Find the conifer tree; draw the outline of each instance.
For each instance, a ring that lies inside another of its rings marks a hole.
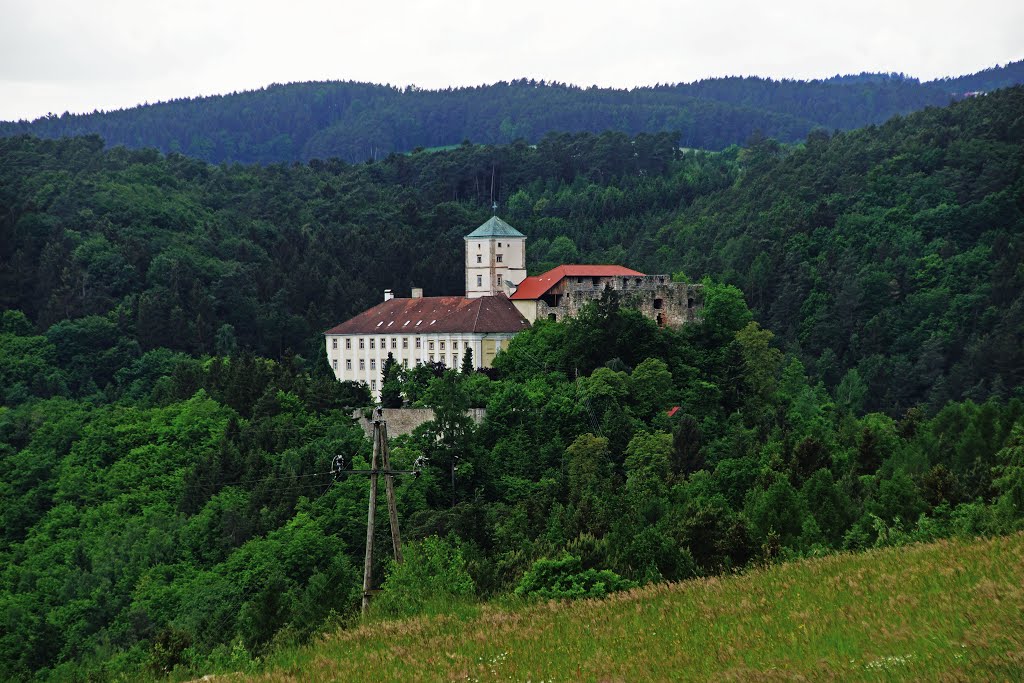
[[[389,352],[382,369],[382,380],[381,403],[382,407],[387,408],[401,408],[403,404],[401,389],[401,385],[400,368],[392,353]]]

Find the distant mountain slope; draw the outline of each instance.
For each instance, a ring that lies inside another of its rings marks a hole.
[[[987,92],[1017,84],[1024,83],[1024,59],[1004,65],[992,67],[973,74],[952,78],[941,79],[931,82],[953,93]]]
[[[836,78],[823,81],[777,81],[760,78],[719,78],[690,83],[623,90],[590,88],[523,80],[476,87],[432,91],[350,82],[314,82],[272,86],[256,91],[146,105],[118,111],[44,117],[32,122],[0,122],[0,135],[30,134],[47,138],[98,133],[108,144],[176,151],[211,162],[280,162],[336,157],[355,162],[422,147],[456,144],[466,139],[479,143],[498,144],[521,138],[534,142],[550,131],[679,132],[681,146],[716,150],[745,141],[755,130],[783,141],[799,140],[814,128],[851,129],[933,105],[947,105],[952,94],[1022,82],[1020,62],[962,79],[923,84],[914,79],[886,74]]]

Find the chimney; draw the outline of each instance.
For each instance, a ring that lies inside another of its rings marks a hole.
[[[394,297],[393,293],[391,289],[385,289],[384,292],[384,300],[385,302],[389,301],[394,298]]]
[[[423,298],[423,288],[419,287],[413,287],[411,290],[411,298]]]

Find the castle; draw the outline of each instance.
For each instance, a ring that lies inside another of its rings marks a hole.
[[[495,215],[465,237],[465,296],[425,297],[421,288],[413,288],[409,298],[395,297],[391,290],[385,290],[383,302],[324,332],[328,359],[337,379],[366,382],[375,398],[380,398],[381,372],[389,352],[402,367],[438,362],[457,368],[466,350],[471,350],[476,367],[489,368],[495,356],[510,339],[539,319],[559,320],[576,315],[586,303],[599,299],[607,287],[617,292],[623,306],[638,309],[661,326],[678,326],[697,320],[703,303],[702,286],[672,282],[668,275],[648,275],[617,265],[562,265],[537,276],[526,276],[526,236]]]

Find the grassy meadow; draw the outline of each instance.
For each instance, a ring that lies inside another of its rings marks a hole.
[[[597,601],[540,604],[513,608],[486,605],[463,617],[430,617],[398,622],[376,622],[332,634],[307,647],[280,652],[264,662],[263,670],[245,676],[267,681],[510,680],[518,681],[763,680],[1024,680],[1024,534],[981,540],[956,540],[800,561],[732,576],[650,586]]]

